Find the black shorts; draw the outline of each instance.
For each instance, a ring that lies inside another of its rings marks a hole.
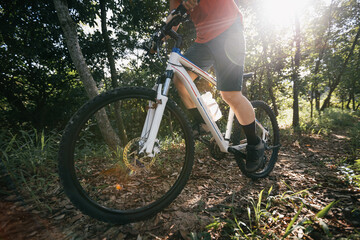
[[[241,91],[245,58],[245,41],[243,33],[243,27],[240,19],[237,19],[231,27],[215,38],[205,43],[194,43],[186,52],[183,56],[205,71],[207,71],[213,65],[216,73],[217,89],[221,91]]]

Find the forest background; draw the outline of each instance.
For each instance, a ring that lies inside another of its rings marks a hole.
[[[244,15],[247,46],[246,71],[255,73],[254,79],[245,83],[245,89],[250,99],[260,99],[269,103],[276,114],[289,116],[288,111],[293,107],[293,126],[303,126],[306,121],[330,107],[358,111],[360,104],[359,100],[360,88],[360,53],[358,43],[360,30],[359,26],[360,9],[359,2],[354,0],[310,1],[257,1],[237,1]],[[54,129],[61,130],[71,116],[87,99],[80,76],[71,59],[53,2],[45,1],[2,1],[1,6],[1,81],[0,114],[1,129],[32,129],[50,131]],[[68,8],[76,29],[81,50],[99,92],[118,86],[137,85],[151,86],[162,69],[154,67],[142,46],[164,19],[168,10],[167,1],[68,1]],[[187,48],[195,36],[195,31],[191,23],[183,25],[180,30],[186,38],[183,49]],[[310,113],[302,113],[299,121],[299,111],[303,109],[310,109]]]
[[[116,87],[137,85],[151,87],[162,72],[161,63],[142,49],[143,45],[166,18],[168,10],[168,1],[160,0],[145,1],[135,0],[100,1],[53,0],[15,1],[1,0],[0,6],[0,146],[2,162],[7,163],[8,170],[18,168],[25,169],[34,168],[33,172],[21,176],[17,169],[15,179],[27,179],[55,164],[46,154],[52,155],[56,153],[59,137],[67,122],[79,107],[96,94]],[[263,100],[271,106],[277,116],[281,128],[295,137],[302,133],[328,134],[333,127],[344,132],[352,144],[345,161],[356,169],[360,146],[359,108],[360,104],[360,3],[356,0],[317,0],[309,1],[261,0],[253,1],[237,0],[238,4],[244,16],[247,50],[245,72],[254,72],[254,77],[244,83],[244,91],[250,99]],[[86,76],[71,53],[76,41],[71,42],[58,15],[60,7],[65,6],[69,14],[81,52],[94,84],[89,89]],[[9,160],[19,150],[38,146],[43,151],[46,144],[51,146],[43,157],[24,162],[29,156],[24,154],[23,159]],[[195,29],[190,21],[182,25],[179,30],[186,37],[182,50],[187,49],[195,37]],[[174,99],[177,92],[173,89]]]

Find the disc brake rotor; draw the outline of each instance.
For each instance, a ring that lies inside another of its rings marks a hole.
[[[144,154],[140,155],[139,153],[140,149],[139,142],[141,139],[140,137],[132,139],[128,142],[124,149],[123,154],[123,160],[126,166],[131,170],[135,172],[141,170],[147,170],[151,168],[151,167],[154,163],[156,159],[156,157],[149,157]]]

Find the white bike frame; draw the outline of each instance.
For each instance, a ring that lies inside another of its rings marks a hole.
[[[234,112],[230,109],[226,128],[225,137],[224,137],[213,119],[196,86],[189,75],[187,71],[191,71],[198,75],[212,84],[216,85],[216,80],[209,74],[201,69],[181,55],[179,49],[174,48],[170,55],[166,70],[169,72],[173,72],[182,82],[205,122],[219,147],[222,152],[228,152],[229,148],[229,140],[231,135],[234,116]],[[157,152],[157,147],[154,148],[158,131],[160,124],[168,98],[167,96],[172,79],[172,75],[166,78],[164,85],[160,84],[155,86],[155,90],[157,90],[156,102],[149,102],[149,108],[141,136],[143,145],[139,153],[144,152],[149,156],[154,156]],[[256,121],[257,125],[262,131],[262,139],[266,141],[267,131],[258,121]],[[235,146],[231,146],[239,150],[246,148],[246,143]]]

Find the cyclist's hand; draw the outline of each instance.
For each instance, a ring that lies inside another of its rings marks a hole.
[[[167,25],[175,16],[179,16],[181,14],[179,13],[176,14],[174,9],[167,17],[166,21],[165,22]],[[180,24],[176,26],[171,27],[173,28],[172,29],[176,32],[178,29]],[[161,40],[166,41],[169,37],[170,36],[167,36]]]
[[[184,0],[186,1],[182,1],[184,2],[182,3],[185,8],[189,11],[192,11],[194,7],[195,8],[198,4],[198,0]]]
[[[154,35],[152,36],[150,41],[145,42],[142,46],[143,49],[147,51],[147,53],[152,55],[156,53],[158,49],[158,44],[162,44],[160,43],[162,42],[158,41],[158,36],[157,38],[156,34],[152,34]]]
[[[166,20],[165,23],[168,24],[174,17],[179,15],[179,13],[176,14],[174,9],[173,11],[171,11],[169,15],[168,15]]]
[[[148,52],[152,55],[156,53],[155,46],[155,44],[153,44],[150,48],[150,50]]]
[[[173,18],[182,14],[185,14],[186,10],[188,11],[192,11],[193,9],[194,8],[199,4],[200,0],[184,0],[177,9],[172,10],[170,14],[168,16],[166,20],[166,24],[170,22]],[[183,8],[182,9],[182,10],[179,9]]]

